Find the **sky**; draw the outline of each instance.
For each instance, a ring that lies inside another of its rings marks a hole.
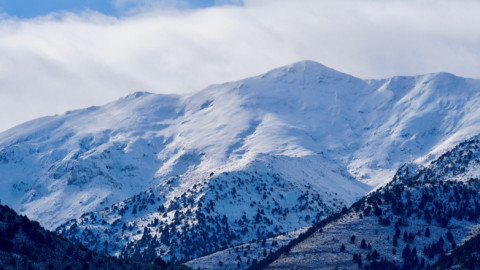
[[[168,0],[0,0],[0,132],[25,121],[48,115],[61,114],[68,110],[104,104],[136,91],[183,94],[197,91],[211,84],[241,79],[301,60],[313,60],[340,71],[362,78],[383,78],[398,75],[413,75],[445,71],[464,77],[480,78],[480,1],[474,0],[272,0],[206,0],[200,1]]]
[[[52,13],[70,12],[77,13],[94,11],[111,16],[122,17],[143,12],[147,9],[156,8],[195,9],[227,5],[241,5],[242,1],[228,0],[173,0],[67,0],[0,0],[0,10],[8,15],[17,17],[22,19],[48,15]]]

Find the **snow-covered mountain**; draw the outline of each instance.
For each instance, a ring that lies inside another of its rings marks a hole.
[[[454,147],[427,165],[407,164],[398,170],[392,181],[354,204],[351,208],[325,224],[314,225],[317,231],[310,231],[309,236],[272,257],[278,258],[265,269],[335,269],[357,269],[362,266],[366,269],[424,269],[433,264],[454,248],[478,234],[480,217],[480,134]]]
[[[480,131],[480,80],[467,79],[444,73],[376,80],[364,80],[341,73],[311,61],[304,61],[240,81],[211,86],[193,94],[183,96],[136,93],[101,107],[94,107],[31,121],[0,134],[0,181],[4,187],[0,192],[2,201],[50,229],[56,228],[66,236],[97,250],[128,257],[149,258],[160,255],[166,258],[189,259],[230,246],[287,232],[309,225],[352,203],[374,187],[391,179],[398,168],[407,161],[428,162],[450,147]],[[204,243],[196,250],[187,250],[190,243]]]

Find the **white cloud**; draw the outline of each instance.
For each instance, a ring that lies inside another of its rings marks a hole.
[[[118,19],[93,13],[77,15],[71,14],[27,20],[2,19],[0,23],[0,130],[30,119],[49,114],[61,113],[66,110],[104,103],[135,91],[148,91],[170,93],[180,93],[197,90],[210,84],[239,79],[299,60],[311,59],[336,69],[364,78],[378,78],[402,74],[407,75],[443,71],[451,72],[461,76],[480,78],[480,2],[475,0],[448,1],[346,0],[327,1],[323,0],[246,0],[243,6],[225,6],[196,10],[159,9],[152,6],[146,12]]]

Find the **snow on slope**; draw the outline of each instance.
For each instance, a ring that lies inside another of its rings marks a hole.
[[[256,161],[263,159],[272,172],[281,171],[300,194],[306,193],[305,185],[313,187],[312,192],[318,194],[330,209],[316,209],[317,212],[327,212],[351,203],[374,186],[389,180],[401,164],[431,153],[430,157],[418,161],[427,162],[452,145],[480,131],[479,80],[467,79],[444,73],[376,80],[362,80],[336,71],[309,60],[274,70],[253,78],[212,86],[188,96],[169,96],[145,93],[137,93],[103,106],[70,112],[63,115],[37,119],[0,134],[0,181],[5,187],[0,193],[0,198],[20,212],[52,229],[72,218],[78,218],[84,213],[101,210],[131,199],[134,195],[163,184],[173,176],[180,179],[163,202],[166,206],[197,184],[208,182],[212,172],[216,175],[234,171],[249,170]],[[328,194],[333,194],[338,204],[328,204]],[[292,230],[306,224],[299,223],[287,226]],[[216,214],[232,211],[231,206]],[[264,174],[258,179],[269,178]]]
[[[364,266],[382,262],[373,269],[390,269],[394,261],[398,269],[425,269],[426,265],[431,265],[448,252],[477,233],[480,227],[478,223],[480,219],[480,177],[480,134],[452,148],[426,166],[419,166],[415,164],[407,164],[400,169],[391,182],[357,202],[347,211],[337,219],[330,222],[302,241],[292,247],[288,254],[283,254],[265,269],[336,269],[358,269],[360,265]],[[363,263],[354,258],[354,254],[361,255]],[[375,260],[372,255],[375,250],[380,254]],[[365,246],[361,247],[361,241],[365,241]],[[367,248],[366,243],[372,247]],[[353,234],[356,238],[352,239]]]
[[[318,156],[309,156],[296,159],[280,156],[262,155],[243,169],[218,174],[212,173],[204,178],[188,174],[181,177],[172,177],[154,189],[140,194],[104,210],[85,214],[60,226],[57,231],[72,241],[82,243],[92,249],[113,255],[141,260],[152,260],[161,255],[166,260],[189,260],[228,247],[292,231],[300,227],[307,226],[313,222],[324,218],[353,202],[358,195],[358,190],[365,190],[366,186],[352,179],[339,177],[340,168],[319,160]],[[332,181],[314,181],[320,177]]]
[[[209,255],[195,259],[184,264],[193,269],[217,269],[221,270],[246,269],[254,262],[259,261],[267,257],[272,252],[274,252],[283,246],[287,245],[290,241],[298,237],[302,233],[304,233],[309,227],[305,227],[286,234],[279,235],[274,237],[233,247],[219,251]]]
[[[164,148],[166,138],[156,133],[169,126],[169,120],[178,117],[177,105],[178,97],[137,93],[102,107],[93,107],[83,110],[69,112],[61,116],[46,117],[23,124],[2,134],[1,138],[0,165],[1,174],[0,180],[5,187],[1,193],[2,200],[30,218],[37,220],[48,228],[53,228],[70,218],[77,217],[85,212],[108,206],[115,202],[147,189],[156,183],[153,177],[161,163],[156,155]]]

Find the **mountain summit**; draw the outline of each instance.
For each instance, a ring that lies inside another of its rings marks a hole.
[[[0,181],[4,187],[0,193],[2,201],[50,229],[57,229],[67,237],[102,252],[130,257],[150,258],[160,255],[169,259],[190,259],[231,245],[291,231],[309,225],[350,204],[373,188],[391,179],[398,168],[407,161],[428,162],[460,141],[480,132],[480,81],[443,73],[375,80],[363,80],[334,70],[312,61],[304,61],[243,80],[212,86],[190,95],[163,95],[139,92],[102,106],[73,111],[57,116],[46,117],[31,121],[0,134]],[[199,244],[194,252],[186,248],[192,243]],[[203,243],[215,233],[218,240]]]

